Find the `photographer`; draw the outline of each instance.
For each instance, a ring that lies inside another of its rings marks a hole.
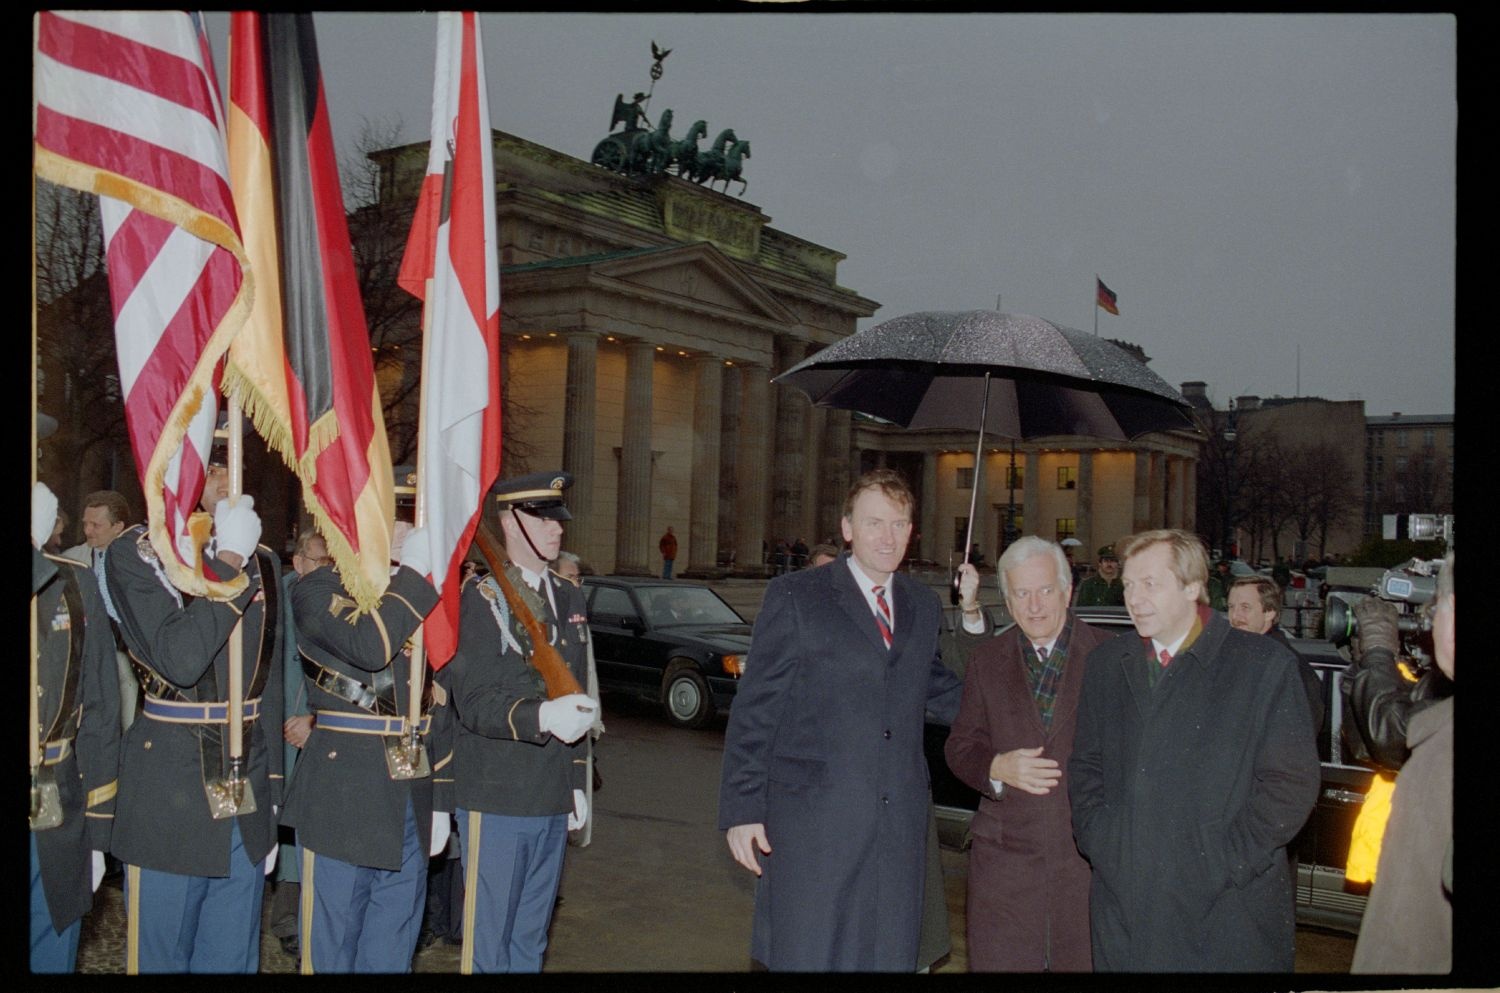
[[[1398,777],[1375,882],[1363,920],[1351,970],[1355,973],[1446,973],[1452,969],[1452,841],[1454,706],[1451,696],[1418,708],[1405,708],[1408,720],[1405,744],[1411,748]],[[1428,608],[1436,663],[1448,680],[1454,679],[1456,626],[1453,553],[1448,554],[1438,575],[1436,595]],[[1371,643],[1365,642],[1366,657],[1377,651]],[[1361,635],[1366,638],[1365,619],[1360,617]]]
[[[1394,604],[1375,596],[1366,596],[1353,607],[1358,633],[1353,649],[1354,661],[1347,670],[1343,684],[1346,719],[1358,729],[1358,737],[1345,731],[1345,747],[1356,757],[1390,773],[1400,769],[1409,755],[1406,738],[1410,717],[1453,693],[1451,678],[1434,666],[1418,677],[1397,661],[1400,653],[1399,616]]]

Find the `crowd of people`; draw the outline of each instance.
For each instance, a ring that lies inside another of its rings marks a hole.
[[[265,879],[276,876],[270,928],[306,972],[408,972],[415,948],[440,933],[461,944],[461,972],[540,972],[569,837],[587,844],[592,802],[592,740],[603,730],[578,558],[561,552],[567,473],[535,473],[495,483],[500,558],[464,576],[456,654],[434,675],[415,653],[414,637],[437,600],[426,532],[397,522],[389,586],[371,609],[361,610],[316,531],[298,537],[288,574],[265,545],[252,497],[231,498],[223,466],[211,465],[200,507],[213,524],[188,557],[220,594],[186,595],[168,580],[145,525],[127,526],[124,502],[105,492],[85,498],[85,543],[61,556],[42,551],[56,537],[57,499],[40,483],[33,494],[37,736],[31,786],[31,970],[72,972],[80,927],[110,858],[124,866],[127,972],[257,972]],[[915,498],[899,473],[879,469],[856,480],[843,506],[842,542],[805,550],[806,565],[771,580],[753,630],[751,657],[726,729],[718,818],[732,858],[756,877],[750,956],[755,966],[778,971],[921,971],[947,951],[947,924],[923,736],[927,715],[952,725],[944,756],[956,776],[979,792],[968,878],[967,955],[972,971],[1291,972],[1295,959],[1292,842],[1313,809],[1320,785],[1321,682],[1279,629],[1280,588],[1261,576],[1227,583],[1222,612],[1211,605],[1208,555],[1200,538],[1173,528],[1139,531],[1099,550],[1099,573],[1075,588],[1070,560],[1058,543],[1028,535],[1005,548],[994,575],[1013,624],[996,635],[972,563],[958,568],[959,625],[946,631],[938,597],[903,571]],[[1374,885],[1355,958],[1355,971],[1446,971],[1451,961],[1453,555],[1447,557],[1428,613],[1441,683],[1407,679],[1394,607],[1365,598],[1344,701],[1368,757],[1394,784],[1375,844]],[[1135,631],[1118,637],[1079,619],[1077,606],[1123,604]],[[670,528],[661,548],[667,577],[677,552]],[[237,729],[228,708],[235,691],[244,699]]]

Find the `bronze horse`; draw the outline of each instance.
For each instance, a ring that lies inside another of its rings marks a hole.
[[[690,176],[695,169],[699,156],[698,141],[706,135],[707,126],[706,121],[700,119],[693,124],[683,138],[672,143],[672,149],[668,165],[675,164],[678,176]]]
[[[664,109],[662,113],[656,130],[635,135],[631,143],[631,161],[634,171],[647,174],[660,172],[671,159],[673,142],[669,134],[672,121],[672,109]]]

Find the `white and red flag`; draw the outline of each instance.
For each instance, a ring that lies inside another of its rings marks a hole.
[[[46,11],[36,14],[34,68],[34,169],[42,179],[100,196],[107,269],[114,313],[120,384],[128,430],[146,501],[152,542],[172,583],[190,594],[229,595],[233,587],[198,578],[179,550],[187,519],[200,500],[216,417],[221,358],[248,314],[254,289],[229,187],[223,112],[210,50],[200,17],[183,12]]]
[[[461,565],[472,540],[489,486],[493,483],[500,464],[499,289],[492,142],[486,90],[482,42],[475,12],[439,13],[430,149],[426,174],[397,283],[425,302],[419,493],[433,550],[432,579],[442,598],[425,622],[424,638],[430,664],[439,669],[453,656],[457,640]]]

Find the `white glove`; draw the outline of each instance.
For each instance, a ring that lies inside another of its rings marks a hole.
[[[214,509],[214,526],[219,551],[233,553],[248,561],[258,544],[262,528],[261,520],[254,510],[253,497],[243,493],[232,505],[229,499],[221,500]]]
[[[96,893],[105,874],[105,858],[103,852],[94,849],[91,853],[91,869],[92,873],[91,890]]]
[[[274,870],[278,859],[280,844],[273,843],[265,862],[264,875],[269,878]]]
[[[31,535],[36,549],[42,549],[50,539],[57,520],[58,500],[56,496],[45,483],[39,481],[34,484],[32,492],[31,525]]]
[[[568,815],[567,829],[571,831],[581,829],[587,821],[589,806],[584,791],[579,789],[573,789],[573,796],[574,811]]]
[[[429,857],[436,857],[444,850],[451,832],[451,817],[447,811],[434,811],[429,849]]]
[[[570,744],[576,741],[586,732],[593,721],[598,708],[597,701],[583,693],[574,693],[543,702],[539,707],[538,716],[540,730],[548,732],[565,742]]]
[[[424,577],[429,575],[431,571],[430,552],[428,532],[425,528],[411,528],[406,534],[395,553],[400,564],[408,567]]]

